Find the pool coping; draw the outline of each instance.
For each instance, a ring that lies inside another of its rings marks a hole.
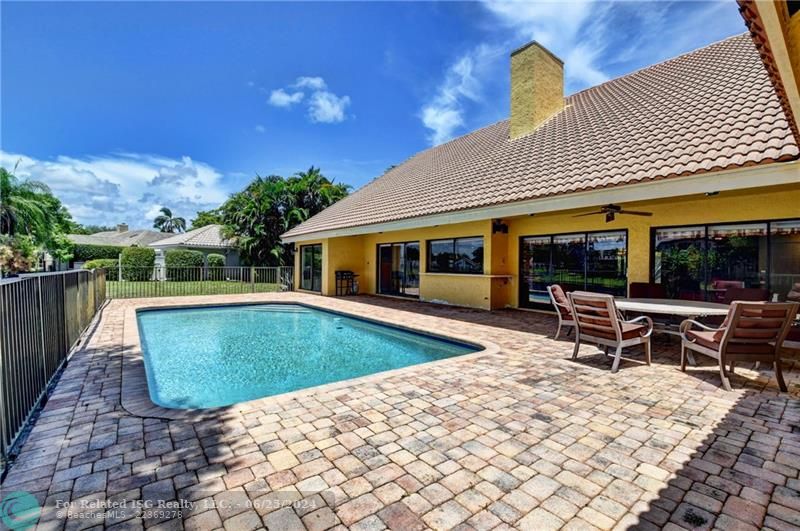
[[[212,299],[189,303],[171,298],[163,300],[144,299],[125,308],[122,335],[122,365],[121,406],[130,414],[141,417],[196,422],[223,417],[228,413],[234,414],[267,408],[274,404],[287,402],[314,395],[326,393],[354,385],[372,383],[421,369],[427,369],[440,365],[457,363],[499,353],[501,348],[494,343],[459,334],[437,332],[407,325],[401,322],[367,316],[338,308],[333,308],[310,301],[310,297],[325,299],[321,296],[297,295],[283,292],[280,297],[256,298],[249,297],[240,301],[224,302]],[[483,350],[449,358],[411,365],[279,394],[273,395],[222,407],[202,409],[178,409],[166,408],[154,403],[150,398],[137,319],[137,312],[151,310],[252,305],[257,304],[295,304],[326,312],[388,326],[419,334],[476,346]]]

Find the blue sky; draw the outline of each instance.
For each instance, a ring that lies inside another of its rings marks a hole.
[[[217,207],[230,193],[242,188],[256,173],[288,175],[314,164],[335,180],[358,187],[422,149],[508,116],[508,53],[533,38],[564,59],[568,94],[746,30],[733,0],[719,2],[529,2],[237,3],[153,2],[95,3],[0,3],[0,90],[0,163],[8,168],[18,163],[18,175],[47,182],[81,223],[127,224],[146,229],[159,206],[170,206],[176,214],[191,218],[197,210]]]

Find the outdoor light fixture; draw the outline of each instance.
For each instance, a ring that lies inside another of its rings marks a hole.
[[[494,220],[492,226],[492,233],[499,233],[508,234],[508,225],[502,222],[502,220]]]
[[[711,192],[706,192],[705,195],[709,197],[715,196],[719,195],[719,191],[713,191]]]

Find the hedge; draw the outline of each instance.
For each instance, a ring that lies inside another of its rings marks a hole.
[[[97,259],[91,260],[83,264],[83,269],[92,270],[100,268],[106,269],[106,280],[110,281],[114,281],[118,280],[118,276],[119,268],[118,270],[119,260],[115,259]]]
[[[206,257],[209,268],[209,278],[212,280],[223,280],[225,270],[220,268],[225,267],[225,256],[221,254],[211,253]]]
[[[202,275],[202,269],[204,265],[204,254],[200,251],[176,249],[168,250],[165,254],[165,263],[167,270],[167,276],[168,280],[180,281],[195,280],[200,280]]]
[[[207,255],[207,261],[209,267],[225,267],[225,256],[221,254],[212,253]]]
[[[88,261],[102,259],[118,259],[119,256],[126,247],[106,245],[75,244],[73,247],[73,261]]]
[[[121,264],[123,280],[142,281],[151,280],[155,261],[155,252],[153,249],[140,247],[127,247],[122,251]]]

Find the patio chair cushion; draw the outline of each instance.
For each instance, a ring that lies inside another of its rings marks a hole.
[[[562,287],[557,284],[551,286],[552,295],[558,304],[556,307],[561,314],[562,318],[568,320],[573,320],[573,317],[569,307],[569,301]]]
[[[647,333],[648,328],[644,325],[636,323],[628,323],[622,322],[620,323],[622,334],[622,340],[643,336]],[[585,329],[583,333],[592,336],[615,340],[616,338],[614,333],[609,330],[596,328]]]
[[[800,283],[795,283],[787,294],[786,299],[788,301],[800,302]]]
[[[733,338],[745,339],[772,338],[774,334],[774,322],[767,319],[785,319],[785,312],[781,310],[770,310],[768,303],[765,303],[763,309],[747,310],[742,313],[743,317],[763,318],[756,320],[743,320],[739,322]],[[721,341],[728,325],[731,313],[729,313],[718,330],[713,333],[715,341]],[[758,329],[769,329],[765,331],[761,331]]]
[[[733,341],[729,341],[727,347],[727,353],[744,354],[771,354],[774,350],[774,346],[767,344],[758,344],[740,343]],[[687,337],[691,339],[700,345],[713,350],[719,351],[721,344],[719,340],[715,339],[717,332],[711,331],[688,330],[686,333]]]

